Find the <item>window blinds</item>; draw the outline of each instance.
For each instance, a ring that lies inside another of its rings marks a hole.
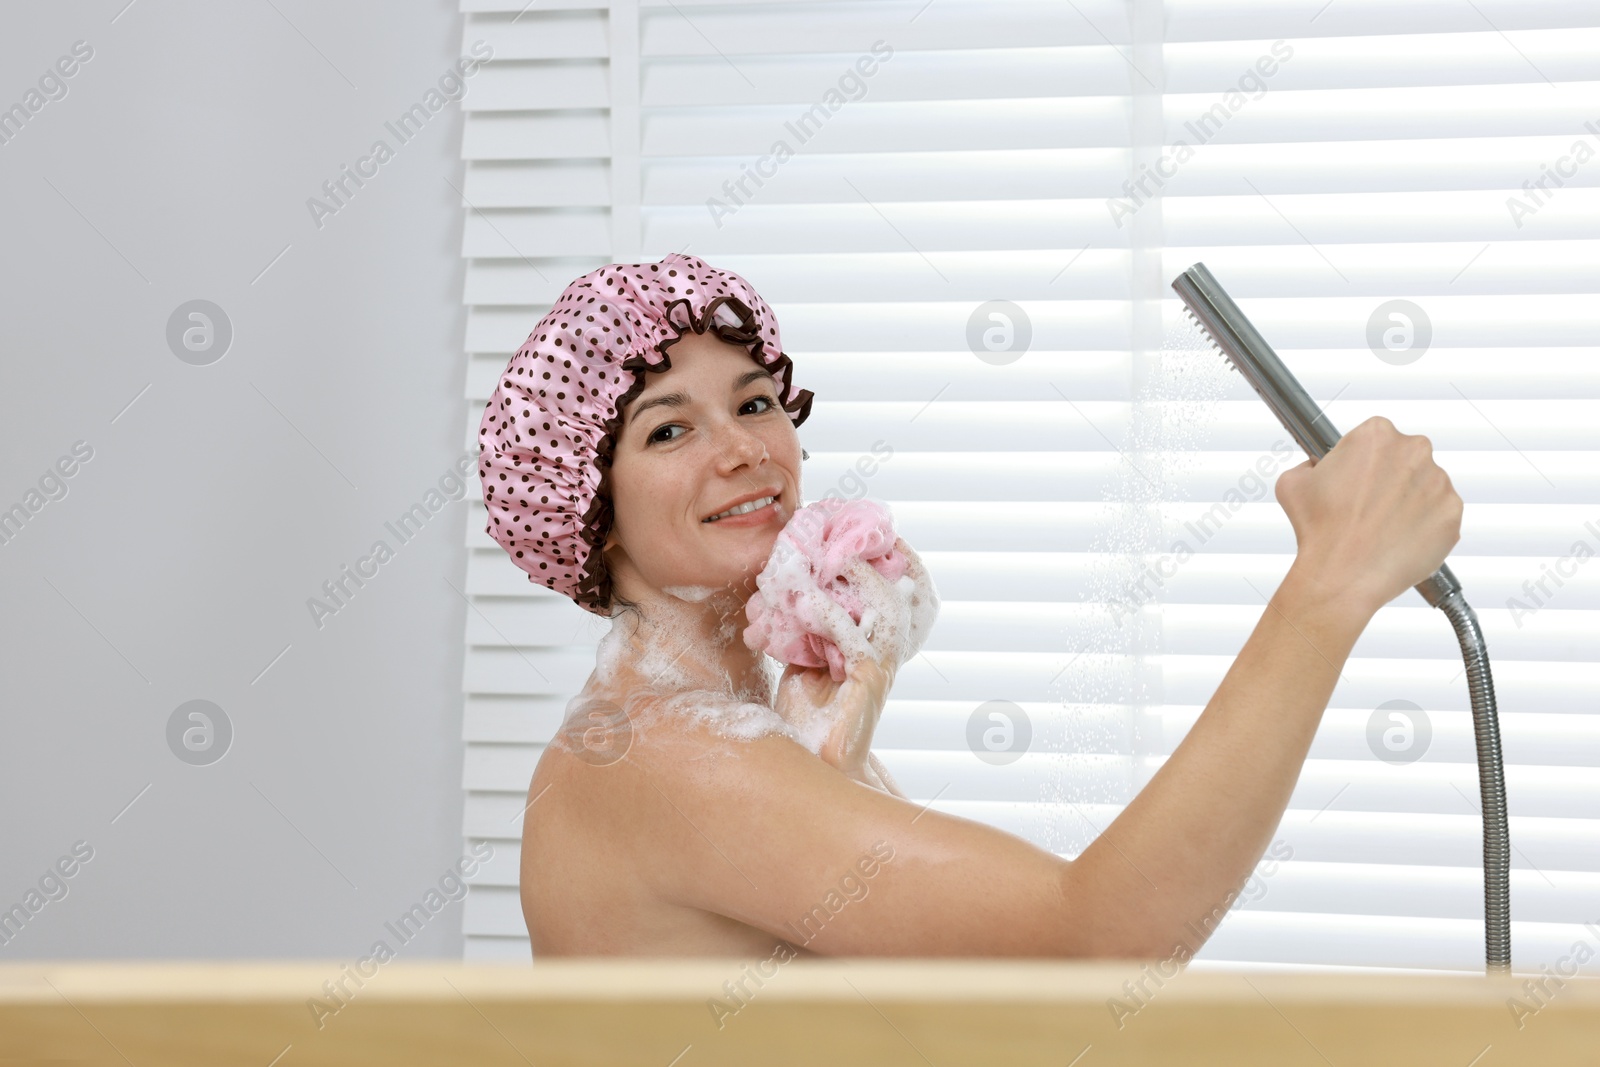
[[[1574,2],[1091,2],[938,0],[538,3],[465,0],[464,46],[483,38],[494,54],[463,103],[469,442],[501,367],[571,279],[597,266],[688,251],[746,276],[775,308],[800,382],[819,398],[803,432],[808,500],[833,489],[885,501],[934,574],[945,604],[926,651],[900,671],[874,746],[909,795],[1074,856],[1109,823],[1181,740],[1232,662],[1294,554],[1293,532],[1271,494],[1270,477],[1303,459],[1248,388],[1184,347],[1171,277],[1204,260],[1342,431],[1378,413],[1427,436],[1469,506],[1451,564],[1484,626],[1498,690],[1512,841],[1513,946],[1518,971],[1599,949],[1600,809],[1600,719],[1594,715],[1600,575],[1593,404],[1600,119],[1600,12]],[[1195,964],[1478,969],[1483,963],[1480,825],[1469,703],[1449,622],[1410,592],[1379,612],[1346,665],[1271,851]],[[465,642],[466,836],[495,844],[464,911],[468,959],[529,958],[517,891],[521,812],[534,762],[590,670],[603,622],[528,582],[486,535],[482,501],[473,501]],[[996,758],[973,723],[1004,722],[1013,752]],[[862,482],[848,474],[859,457],[893,449]],[[1186,536],[1193,554],[1174,566],[1169,547]]]

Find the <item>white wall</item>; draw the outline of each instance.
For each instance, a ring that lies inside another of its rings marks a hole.
[[[405,145],[384,126],[427,92],[465,49],[456,5],[292,0],[239,4],[103,0],[75,5],[9,5],[0,16],[0,109],[16,104],[81,39],[94,53],[0,152],[0,511],[21,503],[55,461],[83,440],[93,455],[0,549],[0,716],[0,911],[18,903],[78,840],[94,853],[0,950],[0,957],[358,957],[380,938],[401,944],[383,925],[423,898],[461,854],[461,689],[465,523],[476,474],[404,545],[385,526],[423,498],[466,448],[464,399],[459,107],[447,104]],[[185,764],[168,745],[168,718],[195,698],[221,706],[235,732],[225,758],[206,766]],[[169,315],[194,298],[219,304],[233,325],[231,348],[203,367],[177,359],[166,338]],[[339,612],[315,626],[306,601],[381,538],[397,551]],[[305,202],[382,137],[397,151],[320,229]],[[402,957],[460,955],[462,904],[448,901],[401,950]]]

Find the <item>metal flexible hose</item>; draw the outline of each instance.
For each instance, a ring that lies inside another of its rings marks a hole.
[[[1509,835],[1495,697],[1486,645],[1475,614],[1462,596],[1460,585],[1446,562],[1415,588],[1429,604],[1443,610],[1455,629],[1462,652],[1473,713],[1482,804],[1485,910],[1486,971],[1491,974],[1510,971]],[[1183,301],[1186,313],[1259,395],[1310,458],[1322,458],[1341,438],[1320,406],[1316,404],[1203,263],[1197,263],[1174,279],[1172,287]]]
[[[1495,694],[1486,645],[1474,611],[1457,590],[1436,605],[1446,614],[1456,632],[1465,665],[1474,723],[1480,786],[1483,844],[1486,965],[1488,971],[1509,973],[1511,963],[1509,881],[1510,844]]]

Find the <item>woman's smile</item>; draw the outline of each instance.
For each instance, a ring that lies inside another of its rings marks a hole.
[[[703,520],[701,524],[708,527],[757,527],[767,525],[782,515],[782,506],[781,497],[770,497],[768,503],[754,510],[741,514],[732,514],[709,520]]]

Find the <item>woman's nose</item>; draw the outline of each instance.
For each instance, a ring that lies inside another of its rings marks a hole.
[[[727,428],[720,436],[719,447],[725,461],[730,467],[743,463],[753,466],[757,465],[765,458],[767,451],[765,443],[758,435],[735,423]]]

